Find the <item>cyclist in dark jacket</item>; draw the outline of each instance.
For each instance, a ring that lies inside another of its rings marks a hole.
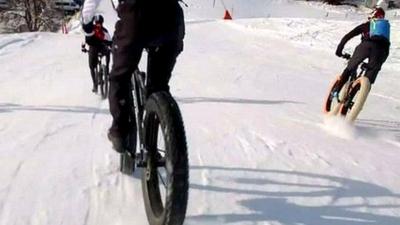
[[[385,19],[385,11],[381,8],[376,8],[369,19],[369,21],[358,26],[343,37],[336,51],[336,55],[340,57],[346,57],[342,52],[345,45],[349,40],[356,36],[361,34],[361,43],[356,48],[340,78],[340,81],[336,87],[337,92],[341,88],[353,73],[356,72],[358,65],[366,59],[368,58],[368,69],[365,75],[373,85],[382,65],[386,60],[389,54],[389,49],[390,45],[389,36],[390,29],[387,31],[389,25]],[[385,26],[385,34],[381,33],[375,33],[375,28],[380,21]]]
[[[102,15],[95,15],[90,22],[90,28],[85,31],[85,44],[82,45],[82,52],[88,52],[89,66],[93,83],[93,87],[92,91],[97,93],[97,79],[95,75],[95,69],[97,65],[98,61],[98,54],[101,53],[106,57],[106,68],[108,72],[110,57],[110,47],[112,43],[110,35],[108,31],[103,25],[104,19]],[[86,44],[90,45],[89,46],[89,51],[86,50]]]
[[[138,66],[142,53],[143,49],[148,49],[147,81],[146,86],[148,96],[152,93],[158,91],[169,91],[169,82],[177,57],[183,49],[184,27],[184,19],[183,12],[178,0],[120,0],[117,10],[119,19],[115,26],[112,51],[113,55],[113,64],[110,76],[110,88],[109,97],[110,111],[113,117],[112,125],[109,130],[108,137],[116,151],[123,152],[125,149],[129,133],[134,129],[129,121],[129,113],[132,102],[130,98],[130,90],[131,77],[134,71]],[[86,0],[82,11],[83,15],[83,28],[85,29],[88,19],[101,0]]]

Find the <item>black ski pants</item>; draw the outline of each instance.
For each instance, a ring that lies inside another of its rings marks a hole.
[[[121,2],[117,10],[120,20],[116,22],[113,43],[113,64],[110,76],[110,86],[109,99],[110,111],[113,118],[113,122],[110,131],[124,137],[129,132],[129,113],[132,102],[130,98],[130,84],[132,75],[134,71],[138,66],[144,48],[148,50],[147,69],[147,82],[146,87],[148,96],[155,91],[169,91],[169,82],[177,57],[183,49],[184,27],[184,23],[183,12],[177,0],[128,0]]]
[[[107,69],[109,68],[110,56],[110,52],[105,45],[95,46],[97,45],[89,45],[88,58],[89,56],[89,66],[92,79],[93,83],[93,86],[95,86],[97,82],[97,79],[95,75],[95,69],[98,63],[98,55],[101,51],[104,55],[105,58],[106,56],[106,63]]]
[[[343,84],[348,80],[352,73],[356,73],[358,67],[364,60],[368,58],[368,69],[365,75],[369,80],[373,84],[374,83],[383,63],[385,62],[389,54],[389,48],[387,44],[371,41],[364,41],[357,46],[353,54],[341,76],[341,81],[343,81]]]

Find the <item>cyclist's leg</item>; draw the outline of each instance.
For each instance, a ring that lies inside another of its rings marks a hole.
[[[89,62],[89,66],[92,79],[93,85],[93,91],[97,91],[97,79],[95,73],[95,69],[97,65],[98,58],[97,57],[98,52],[96,48],[92,46],[89,46],[88,56]]]
[[[105,55],[106,59],[106,68],[108,75],[110,71],[110,69],[109,71],[110,57],[110,52],[111,51],[107,50]]]
[[[132,104],[131,95],[131,77],[134,70],[137,66],[139,62],[143,48],[138,41],[139,37],[137,32],[138,18],[137,10],[135,4],[127,3],[126,2],[119,5],[118,10],[118,15],[120,19],[116,24],[115,29],[112,53],[113,57],[113,61],[112,70],[110,74],[110,88],[109,97],[110,111],[113,118],[113,122],[109,132],[117,137],[123,138],[126,137],[131,127],[129,119]]]
[[[370,46],[365,42],[362,42],[361,44],[356,47],[354,52],[351,58],[348,62],[347,66],[342,73],[340,79],[335,88],[338,92],[342,87],[353,73],[356,73],[358,67],[361,62],[367,58],[368,58],[370,50]]]
[[[147,92],[148,96],[155,91],[160,91],[162,90],[169,91],[169,87],[168,84],[171,77],[171,74],[176,62],[176,59],[183,49],[183,41],[185,33],[184,18],[183,12],[181,7],[177,1],[173,2],[165,1],[163,5],[155,10],[151,3],[148,7],[147,15],[150,19],[146,23],[150,26],[145,26],[149,29],[153,27],[158,27],[158,33],[148,30],[148,34],[156,36],[159,43],[156,46],[149,49],[147,70],[148,77]],[[164,20],[154,20],[158,17],[152,14],[158,14],[163,15]]]
[[[369,80],[372,85],[374,83],[383,63],[385,62],[389,54],[389,51],[387,47],[381,46],[377,44],[373,43],[370,54],[368,65],[368,70],[367,70],[365,75]]]
[[[171,77],[171,74],[176,62],[176,59],[180,53],[183,49],[183,40],[179,40],[175,41],[172,41],[161,46],[157,47],[151,47],[148,52],[147,81],[147,96],[156,91],[169,91],[169,86],[168,84]]]

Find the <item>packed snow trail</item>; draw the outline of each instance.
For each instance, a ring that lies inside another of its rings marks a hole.
[[[190,224],[349,225],[400,225],[400,155],[400,91],[396,85],[399,81],[399,20],[392,20],[392,51],[377,80],[355,126],[348,126],[339,120],[323,117],[321,107],[329,83],[344,67],[344,61],[333,56],[336,45],[344,34],[362,21],[364,17],[354,14],[351,20],[344,20],[345,15],[350,9],[343,7],[336,8],[290,1],[269,1],[276,6],[275,15],[263,15],[260,10],[268,1],[254,2],[254,8],[235,0],[235,15],[243,15],[241,19],[226,21],[216,19],[221,6],[212,7],[212,2],[200,1],[187,1],[190,7],[185,9],[187,20],[187,33],[184,52],[180,55],[171,82],[171,91],[180,104],[187,134],[190,160],[190,195],[186,224]],[[83,36],[76,31],[69,35],[44,33],[0,35],[0,225],[55,225],[59,224],[110,225],[148,224],[143,206],[139,170],[134,178],[121,175],[118,170],[119,157],[112,149],[105,135],[111,121],[107,103],[91,92],[91,84],[86,54],[79,52]],[[115,16],[107,0],[99,9],[104,15],[111,31]],[[329,11],[336,17],[320,19]],[[347,47],[349,52],[359,40],[355,40]],[[211,15],[204,14],[205,9],[210,9]],[[296,9],[293,15],[289,8]]]

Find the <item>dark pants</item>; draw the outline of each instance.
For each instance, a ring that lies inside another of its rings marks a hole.
[[[130,87],[131,77],[141,58],[143,49],[148,49],[147,81],[147,91],[148,95],[156,91],[169,91],[168,83],[170,79],[177,57],[183,49],[184,25],[183,13],[179,3],[175,0],[131,0],[120,4],[117,10],[120,20],[116,22],[113,44],[113,64],[110,76],[110,91],[109,95],[110,111],[113,117],[113,123],[110,129],[111,132],[115,132],[122,136],[127,135],[129,120],[129,112],[132,102],[130,98]]]
[[[95,68],[97,67],[98,61],[98,55],[101,51],[104,55],[105,58],[106,56],[106,66],[108,71],[110,59],[110,53],[108,49],[107,50],[105,46],[91,46],[90,44],[88,53],[89,59],[89,66],[93,83],[93,86],[95,86],[97,82],[97,79],[95,75]]]
[[[389,47],[385,44],[377,42],[369,41],[364,41],[359,45],[357,46],[346,68],[343,72],[341,76],[342,85],[348,80],[352,73],[356,73],[358,67],[364,60],[368,58],[368,69],[364,75],[369,79],[372,85],[374,83],[383,63],[385,62],[389,54]]]

